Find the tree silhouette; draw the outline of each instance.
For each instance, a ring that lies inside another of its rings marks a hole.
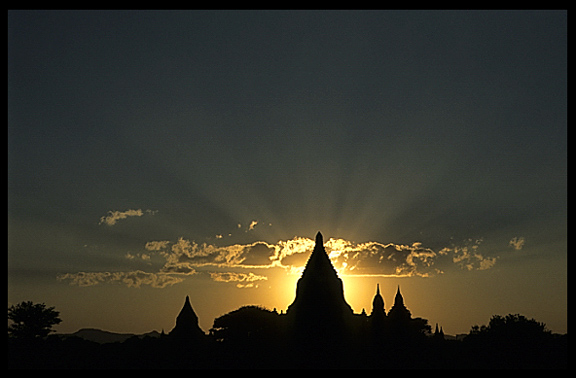
[[[280,325],[279,314],[275,311],[271,311],[259,306],[244,306],[240,308],[215,319],[213,326],[210,330],[210,334],[217,342],[234,343],[243,343],[264,342],[271,339],[279,331]]]
[[[30,340],[43,338],[53,331],[51,327],[60,323],[59,312],[54,310],[54,307],[46,307],[45,303],[35,304],[29,300],[12,306],[8,308],[8,319],[13,322],[8,327],[8,335],[11,337],[24,340]]]
[[[546,325],[533,319],[528,319],[524,316],[519,314],[509,314],[504,317],[499,315],[494,315],[490,320],[489,325],[480,327],[476,325],[471,328],[470,335],[472,338],[485,339],[505,345],[508,348],[516,348],[521,347],[527,343],[538,343],[543,341],[552,333],[546,329]]]
[[[215,319],[213,326],[210,330],[210,336],[219,348],[221,365],[246,368],[262,368],[287,367],[284,350],[284,330],[283,319],[275,310],[271,311],[259,306],[250,305],[242,307]]]
[[[518,314],[509,314],[505,316],[494,315],[487,326],[473,326],[465,341],[470,352],[475,355],[475,360],[482,361],[482,367],[504,368],[513,367],[533,368],[546,367],[557,362],[558,356],[552,354],[555,349],[553,345],[554,341],[550,331],[546,329],[545,324]]]

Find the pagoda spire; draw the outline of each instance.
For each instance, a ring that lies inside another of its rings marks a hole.
[[[383,317],[385,316],[384,303],[383,297],[381,296],[379,288],[379,284],[377,284],[377,290],[372,303],[372,309],[371,316],[379,317]]]
[[[394,304],[396,307],[396,305],[400,306],[404,306],[403,298],[400,292],[400,288],[398,284],[397,292],[395,298]]]
[[[324,247],[323,238],[322,234],[319,231],[316,235],[316,239],[314,248],[307,262],[304,270],[302,274],[302,279],[307,279],[307,277],[314,276],[317,278],[325,278],[329,276],[339,280],[336,269],[333,266]]]
[[[343,284],[336,271],[324,247],[322,235],[319,231],[316,235],[316,243],[296,287],[296,296],[293,302],[287,309],[287,315],[292,319],[295,326],[301,330],[303,335],[309,335],[312,331],[319,335],[323,332],[326,336],[335,329],[341,328],[346,318],[354,313],[344,297]]]
[[[442,328],[441,326],[439,330],[438,323],[436,323],[435,330],[433,335],[434,339],[438,339],[443,340],[444,338],[444,333]]]
[[[187,339],[194,338],[198,338],[206,334],[200,329],[198,323],[199,319],[195,313],[190,302],[189,296],[186,296],[185,302],[181,310],[176,319],[176,324],[174,328],[170,331],[169,335]]]
[[[397,292],[395,297],[394,304],[390,310],[388,314],[388,318],[395,320],[406,319],[406,320],[411,318],[411,314],[404,304],[403,296],[401,294],[399,285],[398,284]]]

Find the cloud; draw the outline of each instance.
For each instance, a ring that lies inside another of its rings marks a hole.
[[[509,242],[509,246],[511,246],[517,251],[522,249],[525,243],[525,238],[523,237],[513,237]]]
[[[483,240],[481,239],[476,240],[468,239],[465,245],[461,246],[454,246],[450,248],[445,248],[440,251],[443,254],[448,254],[452,255],[452,261],[463,269],[470,270],[484,270],[492,268],[495,264],[497,260],[497,257],[486,257],[478,251],[479,247]]]
[[[145,244],[145,249],[147,249],[149,251],[159,251],[167,247],[170,242],[168,241],[150,241]]]
[[[189,263],[167,263],[159,270],[163,273],[167,273],[180,274],[189,275],[196,274],[197,272],[195,268]]]
[[[180,237],[177,242],[172,245],[170,249],[164,249],[161,253],[169,264],[188,263],[195,266],[215,265],[226,264],[226,258],[231,255],[236,250],[235,246],[225,247],[218,247],[204,243],[200,244]],[[227,254],[225,250],[231,250]]]
[[[154,215],[158,211],[146,210],[144,211],[140,209],[130,209],[122,212],[120,211],[108,211],[109,215],[101,217],[99,224],[105,224],[109,226],[112,226],[116,224],[118,220],[125,219],[128,217],[138,216],[139,217],[144,215],[145,213]]]
[[[155,288],[164,288],[182,282],[183,278],[173,276],[160,273],[152,273],[144,272],[139,270],[128,272],[79,272],[73,274],[69,273],[58,275],[57,278],[60,281],[69,281],[71,285],[82,286],[80,287],[93,286],[102,283],[121,283],[125,284],[129,287],[139,288],[143,285],[148,285]]]
[[[168,244],[164,244],[161,246],[155,242],[149,242],[147,245],[158,247],[167,262],[175,264],[185,262],[197,267],[210,265],[228,267],[269,267],[275,259],[276,253],[276,247],[263,242],[257,242],[244,245],[238,244],[220,247],[206,243],[200,244],[180,237],[177,242],[172,245],[170,249],[167,248]]]
[[[148,254],[143,253],[139,254],[132,254],[128,252],[127,254],[126,252],[125,258],[129,260],[134,260],[138,258],[144,261],[150,262],[151,256]]]
[[[341,274],[350,275],[373,275],[396,276],[421,276],[426,277],[440,272],[433,266],[437,255],[432,249],[422,247],[421,243],[415,243],[408,245],[390,243],[386,244],[376,242],[354,243],[339,239],[335,240],[331,239],[327,244],[327,249],[331,249],[330,256],[335,266]]]
[[[62,281],[69,281],[72,285],[91,286],[103,283],[121,282],[133,288],[148,285],[155,287],[167,287],[183,281],[187,276],[198,275],[207,275],[216,282],[236,283],[237,287],[255,287],[254,282],[268,278],[249,271],[237,273],[238,269],[252,270],[259,269],[280,268],[294,274],[300,274],[304,267],[314,247],[315,241],[308,238],[299,237],[271,244],[261,241],[248,244],[237,244],[226,246],[220,246],[204,243],[200,244],[182,237],[173,243],[167,240],[146,242],[144,246],[146,253],[128,253],[124,256],[130,261],[145,261],[148,265],[157,267],[156,273],[148,273],[138,270],[130,272],[102,272],[66,274],[57,277]],[[475,240],[469,239],[460,244],[435,250],[424,246],[420,241],[409,244],[381,243],[374,241],[359,243],[343,239],[329,239],[325,244],[326,252],[340,275],[356,276],[427,277],[443,273],[453,265],[465,270],[484,270],[492,268],[497,263],[497,257],[489,257],[479,250],[482,239]],[[164,260],[162,265],[158,265],[158,257]],[[519,245],[523,244],[523,240],[514,240]]]
[[[487,257],[478,251],[482,240],[466,240],[463,245],[455,245],[437,250],[423,246],[421,242],[415,242],[410,245],[374,242],[357,243],[342,239],[329,239],[324,245],[333,264],[340,274],[347,275],[414,276],[426,277],[442,273],[444,268],[441,263],[450,260],[462,269],[471,270],[484,270],[493,267],[496,262],[497,257]],[[234,268],[266,268],[279,267],[298,272],[304,267],[314,247],[314,240],[295,236],[292,240],[278,241],[275,245],[260,241],[246,245],[238,244],[220,247],[204,243],[200,244],[181,238],[168,249],[166,243],[162,244],[164,256],[168,264],[187,264],[191,267],[201,267],[212,266]]]
[[[243,273],[229,272],[210,272],[210,275],[213,280],[217,282],[238,282],[236,285],[237,288],[257,288],[258,286],[255,281],[265,280],[269,279],[265,276],[257,275],[251,272],[247,274]]]
[[[266,276],[257,275],[251,272],[247,273],[248,274],[243,273],[229,272],[210,272],[209,274],[214,281],[221,282],[251,282],[261,280],[267,280]]]
[[[234,260],[237,265],[261,267],[262,266],[267,266],[271,265],[276,258],[276,250],[275,246],[262,242],[258,242],[244,246]]]

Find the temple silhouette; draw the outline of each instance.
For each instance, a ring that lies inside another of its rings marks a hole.
[[[316,236],[315,246],[297,283],[295,300],[288,307],[286,313],[282,315],[285,319],[289,330],[297,336],[305,337],[308,341],[331,339],[338,336],[343,337],[346,331],[357,331],[358,326],[363,328],[367,325],[372,326],[376,332],[381,331],[385,324],[402,326],[413,320],[410,312],[405,305],[403,297],[398,286],[393,305],[386,315],[385,303],[377,283],[376,293],[373,299],[370,316],[363,310],[361,314],[354,314],[352,307],[345,301],[343,283],[332,264],[324,247],[322,234],[318,232]],[[181,338],[197,338],[204,333],[198,325],[198,319],[187,296],[183,307],[177,317],[174,329],[170,331],[169,336]]]
[[[405,305],[399,285],[392,306],[387,315],[384,302],[378,283],[372,303],[372,308],[369,316],[364,310],[359,314],[355,314],[345,299],[343,284],[332,264],[324,247],[322,234],[317,232],[315,246],[297,283],[295,299],[288,307],[285,314],[273,313],[278,317],[283,339],[290,350],[294,351],[296,360],[301,361],[301,366],[328,367],[339,367],[349,346],[359,339],[373,346],[382,347],[391,343],[400,344],[423,336],[431,331],[426,319],[412,317],[411,313]],[[193,310],[188,296],[176,321],[176,325],[168,336],[180,339],[197,340],[204,334],[198,326],[198,318]]]
[[[318,232],[316,236],[316,243],[314,249],[307,262],[301,277],[297,283],[295,300],[287,309],[286,315],[288,328],[292,331],[295,341],[306,342],[312,345],[318,341],[331,343],[343,341],[350,327],[353,316],[353,310],[344,298],[343,284],[324,249],[322,233]]]
[[[186,296],[185,302],[183,307],[176,319],[176,326],[170,331],[169,336],[175,339],[194,339],[192,340],[200,339],[206,335],[204,333],[198,325],[199,320],[190,303],[189,296]]]

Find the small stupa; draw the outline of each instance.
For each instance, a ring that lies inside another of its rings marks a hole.
[[[411,319],[411,313],[404,304],[403,298],[400,292],[400,287],[398,286],[397,292],[395,298],[394,304],[390,310],[388,314],[388,318],[393,321],[407,321]]]
[[[190,340],[199,339],[205,336],[205,334],[201,329],[198,324],[199,320],[192,307],[190,301],[189,296],[186,296],[185,302],[183,307],[176,319],[176,324],[174,328],[170,331],[169,336],[180,339],[186,339]]]
[[[375,295],[373,299],[372,308],[372,310],[370,316],[373,318],[383,319],[386,316],[385,311],[384,300],[380,293],[379,284],[377,284],[377,290]]]

